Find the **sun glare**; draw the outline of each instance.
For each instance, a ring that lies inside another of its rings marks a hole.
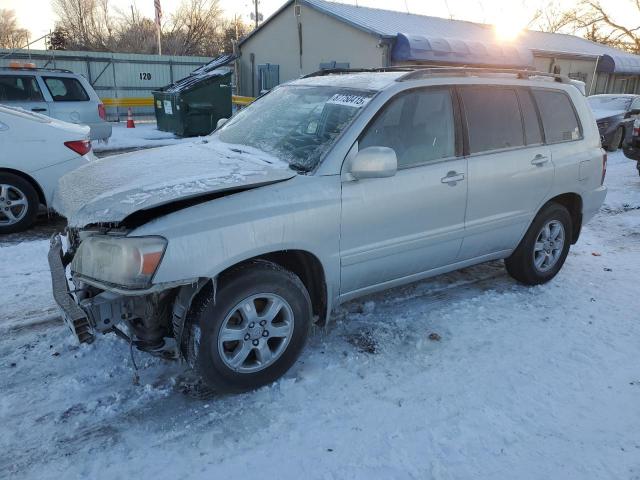
[[[512,8],[513,9],[506,9],[498,14],[497,14],[493,23],[496,38],[500,41],[507,42],[515,40],[523,31],[527,23],[526,19],[523,12]]]
[[[522,27],[514,22],[501,22],[494,24],[495,34],[498,39],[504,41],[511,41],[517,38],[522,31]]]

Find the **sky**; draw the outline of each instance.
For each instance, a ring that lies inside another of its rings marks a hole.
[[[420,14],[444,17],[452,16],[457,19],[496,24],[507,30],[520,28],[525,25],[539,6],[550,0],[339,0],[343,3],[357,4],[363,6],[404,11]],[[30,30],[32,40],[48,33],[55,23],[55,15],[48,0],[0,0],[0,9],[5,8],[15,10],[20,26]],[[616,20],[632,26],[640,25],[640,14],[633,8],[631,0],[607,0],[603,3],[612,11]],[[253,10],[253,0],[219,0],[222,8],[227,16],[232,17],[238,15],[249,21],[249,15]],[[109,0],[113,8],[126,9],[134,3],[145,16],[153,17],[153,0]],[[276,10],[286,0],[260,0],[260,10],[265,19]],[[165,17],[177,8],[182,0],[160,0]],[[569,6],[575,4],[575,0],[555,0],[558,4]],[[40,42],[32,48],[42,48],[43,44]]]

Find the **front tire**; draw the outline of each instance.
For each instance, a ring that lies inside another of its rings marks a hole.
[[[26,180],[16,175],[9,173],[0,173],[0,234],[5,234],[19,232],[28,229],[34,222],[38,213],[39,203],[38,195],[33,186]]]
[[[218,392],[226,393],[248,391],[273,382],[287,372],[297,359],[305,344],[312,320],[312,307],[308,292],[297,276],[275,264],[264,261],[254,261],[237,268],[223,278],[217,292],[207,292],[204,299],[199,299],[199,306],[190,314],[186,324],[185,355],[192,366],[210,388]]]
[[[556,203],[548,203],[537,215],[519,245],[510,257],[505,260],[506,269],[510,276],[522,283],[528,285],[536,285],[548,282],[559,272],[565,262],[572,240],[572,223],[570,214],[564,206]]]

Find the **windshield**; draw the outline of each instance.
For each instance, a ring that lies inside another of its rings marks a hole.
[[[344,131],[364,105],[370,100],[374,93],[370,91],[320,86],[302,86],[288,85],[276,89],[243,110],[216,133],[219,140],[226,143],[253,147],[287,161],[293,169],[307,172],[313,170],[324,154],[333,144],[338,136]]]
[[[607,97],[593,96],[588,98],[588,101],[592,109],[599,110],[625,111],[628,110],[632,101],[632,98],[626,97]]]

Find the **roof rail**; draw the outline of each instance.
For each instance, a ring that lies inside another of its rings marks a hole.
[[[404,81],[420,79],[425,77],[434,76],[450,75],[455,76],[471,76],[481,74],[512,74],[521,79],[529,79],[532,77],[545,77],[552,78],[554,81],[562,83],[570,83],[570,78],[556,74],[524,69],[519,69],[483,67],[469,67],[465,66],[457,67],[441,67],[435,66],[433,67],[422,67],[418,69],[413,69],[400,77],[395,81]]]
[[[308,78],[328,75],[333,74],[367,73],[394,72],[411,72],[419,68],[424,68],[423,66],[411,65],[405,66],[394,66],[386,67],[364,68],[339,68],[323,69],[302,76],[301,78]]]
[[[69,70],[54,68],[43,68],[37,67],[33,68],[29,67],[20,67],[0,66],[0,70],[7,71],[41,71],[61,73],[75,73]]]

